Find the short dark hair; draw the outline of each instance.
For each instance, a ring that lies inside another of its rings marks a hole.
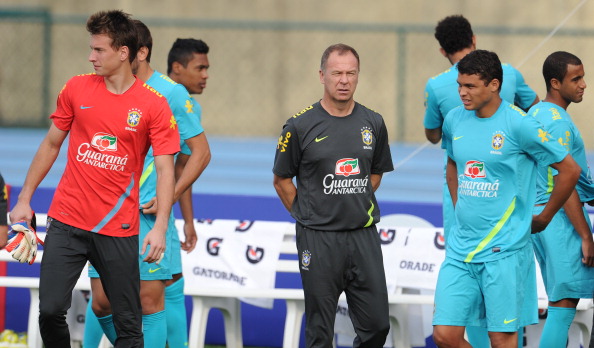
[[[168,54],[167,69],[167,74],[170,74],[172,71],[172,66],[174,62],[179,62],[182,66],[187,67],[187,65],[193,58],[193,54],[208,54],[209,50],[209,46],[203,41],[199,39],[188,38],[184,39],[178,38],[174,43]]]
[[[445,18],[438,22],[436,27],[434,36],[447,54],[452,54],[472,46],[473,31],[469,22],[466,18],[461,15],[452,15]]]
[[[562,82],[567,72],[567,65],[582,65],[582,61],[576,56],[570,53],[563,51],[558,51],[549,55],[545,60],[543,64],[543,69],[542,69],[547,91],[549,91],[551,87],[551,81],[553,78],[558,80],[558,81]]]
[[[467,55],[458,62],[458,70],[460,74],[471,75],[475,74],[487,85],[494,79],[499,80],[499,90],[500,92],[503,81],[503,71],[501,63],[496,53],[485,50],[475,50]]]
[[[132,62],[136,57],[138,46],[138,37],[136,29],[130,17],[130,15],[120,10],[112,10],[108,11],[101,11],[91,15],[87,21],[86,27],[88,32],[92,35],[106,34],[112,41],[111,45],[114,49],[118,49],[124,46],[128,47],[129,53],[129,61]]]
[[[328,47],[324,52],[321,59],[320,70],[325,71],[327,61],[331,53],[336,51],[339,55],[343,55],[348,52],[350,52],[356,57],[357,61],[358,67],[360,66],[360,62],[359,55],[354,48],[350,46],[345,44],[339,43],[340,44],[335,44]]]
[[[146,58],[147,62],[151,63],[150,62],[151,55],[152,51],[153,42],[151,33],[148,27],[140,20],[134,19],[133,22],[136,28],[138,35],[138,49],[144,47],[148,47],[148,53]]]

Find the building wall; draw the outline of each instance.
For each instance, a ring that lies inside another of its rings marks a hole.
[[[43,25],[0,20],[0,26],[5,38],[0,40],[0,59],[0,125],[47,126],[47,115],[39,102],[30,102],[45,91],[39,77],[48,69],[49,113],[53,110],[56,95],[70,76],[93,71],[88,60],[88,35],[83,25],[88,15],[98,10],[120,8],[149,24],[154,37],[152,65],[165,73],[167,52],[176,37],[203,38],[210,46],[210,77],[205,92],[197,98],[204,110],[203,120],[207,133],[220,135],[277,137],[286,119],[319,99],[322,93],[318,72],[321,53],[330,43],[343,42],[354,46],[361,55],[361,76],[355,99],[384,115],[392,141],[423,142],[423,91],[426,80],[448,68],[450,64],[440,54],[432,30],[439,19],[451,14],[464,14],[473,24],[479,47],[497,52],[502,60],[516,66],[542,99],[546,95],[540,69],[544,58],[553,51],[566,50],[576,54],[585,62],[586,73],[594,55],[592,47],[594,4],[581,1],[546,0],[537,3],[505,0],[495,2],[415,0],[377,0],[370,3],[357,0],[297,1],[281,0],[154,1],[106,0],[99,3],[71,0],[2,0],[0,9],[47,7],[51,16],[51,43],[49,52],[42,51]],[[594,103],[587,90],[584,102],[569,108],[590,148],[594,147],[594,136],[588,128],[589,112]],[[547,39],[548,34],[568,17],[560,32]]]

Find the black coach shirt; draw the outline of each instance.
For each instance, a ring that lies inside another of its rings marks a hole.
[[[290,118],[284,126],[278,141],[273,170],[275,175],[286,178],[296,177],[297,194],[290,213],[296,221],[309,228],[318,230],[339,231],[352,230],[370,226],[378,222],[380,218],[379,208],[371,184],[370,174],[380,174],[393,170],[386,126],[381,115],[356,102],[351,114],[344,117],[336,117],[329,114],[318,102]]]

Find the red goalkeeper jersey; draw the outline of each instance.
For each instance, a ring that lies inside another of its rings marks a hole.
[[[66,168],[54,196],[48,215],[68,225],[106,235],[123,237],[137,235],[139,230],[139,181],[142,173],[144,157],[152,144],[155,155],[174,154],[180,150],[177,125],[165,98],[138,79],[124,94],[114,94],[107,90],[103,77],[92,74],[75,76],[68,81],[58,96],[56,111],[50,117],[57,128],[69,132],[69,138]]]

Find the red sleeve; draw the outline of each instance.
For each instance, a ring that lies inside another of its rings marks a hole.
[[[149,131],[151,144],[153,148],[154,155],[163,155],[174,154],[180,151],[180,138],[175,119],[172,112],[169,107],[165,97],[161,97],[155,105],[155,112],[151,113],[152,118]]]
[[[55,112],[49,118],[53,120],[54,125],[58,128],[63,131],[69,131],[74,117],[74,112],[72,107],[71,98],[71,90],[73,90],[72,83],[72,78],[64,86],[60,92],[57,99],[57,106]]]

